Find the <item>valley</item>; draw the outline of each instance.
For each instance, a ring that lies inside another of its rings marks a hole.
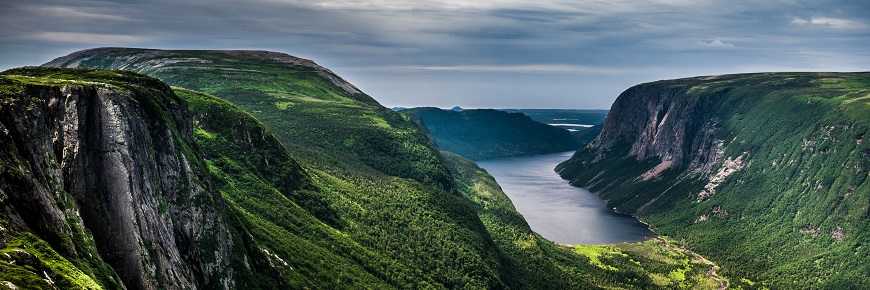
[[[637,85],[621,93],[601,125],[602,111],[569,111],[577,117],[559,117],[545,110],[525,110],[533,116],[494,110],[446,111],[430,107],[394,112],[326,68],[308,60],[268,51],[208,51],[101,48],[81,51],[51,61],[44,67],[23,67],[0,72],[0,205],[0,266],[3,285],[92,289],[210,288],[549,289],[716,289],[725,286],[750,289],[863,287],[866,283],[867,175],[867,99],[870,87],[867,73],[784,73],[729,75],[670,80]],[[464,146],[472,151],[450,152],[443,140],[468,140],[482,132],[544,137],[525,143],[494,135]],[[614,213],[611,208],[640,217],[662,239],[653,239],[645,225],[631,217]],[[588,143],[567,128],[587,128],[594,136]],[[440,131],[437,120],[464,130]],[[539,154],[566,150],[560,146],[581,147],[575,153]],[[599,232],[580,231],[571,224],[585,224]],[[547,215],[526,214],[526,207]]]
[[[3,160],[0,181],[4,211],[0,240],[4,270],[0,279],[13,285],[95,289],[137,288],[416,288],[527,289],[665,288],[706,283],[703,275],[669,276],[668,272],[705,273],[704,264],[684,263],[682,254],[649,245],[629,249],[597,247],[593,257],[553,243],[532,231],[493,178],[471,161],[438,148],[411,119],[383,107],[335,75],[312,62],[277,53],[253,51],[166,51],[107,48],[79,52],[52,62],[139,70],[162,78],[158,79],[128,71],[85,68],[25,67],[2,72]]]

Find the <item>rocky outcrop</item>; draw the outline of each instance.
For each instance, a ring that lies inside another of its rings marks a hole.
[[[226,256],[232,246],[230,233],[222,221],[223,199],[210,185],[208,176],[192,138],[191,118],[185,104],[165,85],[156,80],[130,73],[116,73],[132,85],[126,87],[96,82],[69,81],[17,76],[4,76],[0,110],[0,136],[3,140],[3,165],[0,171],[0,187],[5,219],[18,231],[33,231],[69,256],[75,257],[79,247],[69,237],[91,233],[100,257],[112,267],[127,287],[133,289],[179,288],[192,289],[208,285],[232,288],[233,274]],[[54,70],[56,74],[88,72],[81,70]],[[5,74],[27,73],[23,70]]]
[[[677,165],[696,156],[706,156],[716,142],[714,136],[717,121],[710,118],[712,110],[723,94],[686,97],[689,87],[678,80],[673,81],[638,85],[628,89],[620,95],[612,106],[601,134],[590,143],[590,147],[606,150],[621,142],[631,143],[629,153],[639,160],[657,156],[661,161]],[[715,160],[698,159],[698,163],[708,163]]]
[[[573,157],[559,166],[558,171],[575,185],[588,187],[606,185],[598,189],[603,190],[627,181],[615,181],[602,171],[590,178],[577,178],[578,172],[592,168],[605,167],[616,159],[628,158],[646,165],[629,165],[633,168],[642,169],[636,176],[630,176],[631,182],[646,182],[659,178],[660,174],[672,168],[685,168],[687,173],[696,174],[713,179],[727,175],[716,175],[723,163],[724,141],[717,138],[721,120],[714,113],[730,89],[728,88],[700,93],[698,83],[713,82],[734,76],[715,76],[662,81],[637,85],[624,91],[613,104],[600,134]],[[714,188],[718,183],[712,180]],[[601,183],[608,179],[612,180],[607,183]]]

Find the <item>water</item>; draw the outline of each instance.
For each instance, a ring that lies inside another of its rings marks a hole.
[[[524,216],[531,228],[546,238],[560,244],[604,244],[639,241],[656,236],[646,225],[629,215],[618,213],[607,207],[599,197],[585,189],[571,186],[554,171],[555,165],[570,158],[573,152],[559,153],[481,161],[477,163],[494,177],[520,213]]]

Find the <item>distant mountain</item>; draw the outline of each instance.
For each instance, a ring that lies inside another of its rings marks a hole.
[[[500,109],[498,110],[509,112],[522,113],[539,122],[563,128],[568,130],[584,145],[597,137],[600,132],[608,112],[607,110],[562,109]]]
[[[501,111],[516,113],[522,113],[539,122],[547,124],[581,124],[590,125],[603,124],[609,111],[607,110],[595,110],[573,109],[498,109]]]
[[[479,160],[506,157],[569,151],[578,149],[582,145],[568,130],[537,122],[522,113],[511,113],[488,109],[462,110],[445,110],[437,108],[424,107],[405,110],[401,113],[420,123],[433,138],[436,144],[443,149],[473,160]]]
[[[638,215],[660,233],[679,240],[690,248],[720,263],[732,286],[747,288],[795,289],[870,289],[870,194],[870,142],[862,142],[870,127],[870,73],[765,73],[713,76],[661,81],[634,86],[621,94],[613,104],[600,136],[558,167],[560,174],[577,186],[585,187],[598,194],[611,206],[623,212]]]

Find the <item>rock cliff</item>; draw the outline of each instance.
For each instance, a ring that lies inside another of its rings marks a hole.
[[[233,274],[225,256],[232,244],[230,234],[222,221],[223,199],[211,187],[198,150],[192,139],[191,118],[185,104],[164,84],[154,79],[119,71],[40,69],[23,68],[4,72],[0,79],[3,89],[0,93],[0,137],[3,141],[3,166],[0,170],[0,201],[4,207],[3,216],[13,232],[34,232],[68,257],[103,260],[111,266],[126,286],[133,289],[155,289],[169,286],[190,289],[206,286],[233,287]],[[113,288],[121,286],[104,282],[104,287]]]
[[[628,89],[619,96],[613,105],[600,135],[590,143],[590,147],[605,151],[624,143],[630,144],[629,154],[640,160],[656,157],[663,163],[677,165],[692,160],[696,167],[706,168],[717,158],[708,158],[710,149],[714,149],[716,141],[713,135],[717,128],[717,120],[712,117],[713,109],[721,100],[724,92],[688,97],[687,93],[690,88],[685,82],[693,80],[676,80],[636,86]]]

